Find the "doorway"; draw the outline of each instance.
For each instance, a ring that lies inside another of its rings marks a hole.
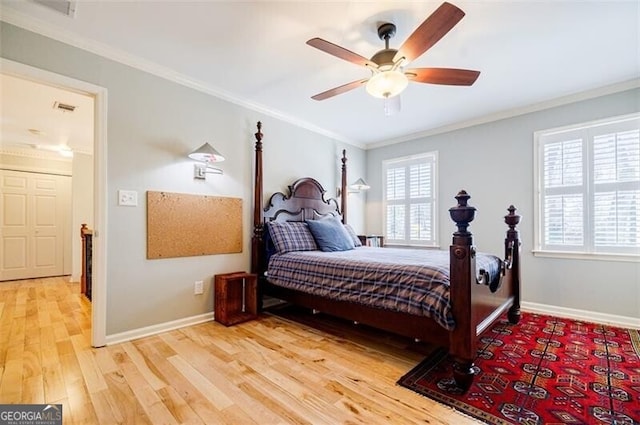
[[[91,201],[93,209],[93,264],[91,344],[95,347],[104,346],[106,341],[106,242],[106,142],[106,127],[107,93],[106,89],[95,85],[16,62],[0,58],[0,67],[2,75],[8,75],[52,87],[92,97],[93,101],[93,108],[91,112],[94,119],[93,134],[93,155],[92,159],[93,171],[93,197]]]

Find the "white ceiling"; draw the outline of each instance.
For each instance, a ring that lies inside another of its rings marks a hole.
[[[34,148],[41,149],[54,149],[67,148],[73,151],[88,154],[93,153],[93,141],[94,99],[88,96],[0,73],[0,144],[3,149],[21,150]],[[75,110],[71,112],[54,107],[58,103],[75,106]]]
[[[384,21],[396,23],[398,30],[390,45],[397,49],[416,27],[440,5],[441,1],[293,1],[285,2],[263,1],[244,2],[222,1],[78,1],[74,19],[30,1],[1,0],[3,20],[180,81],[222,97],[359,146],[375,146],[426,133],[509,115],[555,99],[609,86],[622,87],[637,86],[640,75],[640,3],[636,1],[562,1],[558,0],[452,1],[467,14],[439,43],[412,63],[412,67],[453,67],[480,70],[481,75],[472,87],[437,86],[412,82],[401,96],[402,112],[385,118],[381,100],[371,98],[362,87],[324,101],[313,101],[311,95],[369,75],[369,71],[306,45],[306,40],[319,36],[368,58],[385,45],[377,38],[377,23]]]

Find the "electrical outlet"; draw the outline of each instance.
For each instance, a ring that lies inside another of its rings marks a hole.
[[[118,206],[137,206],[138,200],[137,191],[127,190],[118,190]]]
[[[196,295],[203,294],[204,290],[203,283],[203,281],[196,281],[194,285],[194,294]]]

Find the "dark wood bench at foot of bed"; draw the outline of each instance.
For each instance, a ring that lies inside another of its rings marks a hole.
[[[431,318],[367,306],[358,303],[329,299],[274,285],[265,277],[267,265],[265,242],[265,223],[272,221],[302,221],[319,219],[330,215],[339,216],[345,222],[346,196],[342,196],[341,207],[335,199],[324,200],[325,191],[319,182],[310,177],[299,179],[289,186],[289,194],[276,193],[271,196],[267,205],[263,207],[262,141],[261,124],[258,123],[255,150],[254,230],[252,238],[252,272],[259,276],[260,294],[273,297],[339,317],[358,322],[447,348],[455,362],[453,374],[457,384],[465,390],[469,388],[473,378],[472,366],[476,353],[478,337],[506,312],[511,323],[517,323],[520,317],[520,269],[519,264],[520,242],[516,227],[520,219],[512,205],[504,219],[508,227],[504,243],[505,253],[499,282],[488,282],[482,275],[478,277],[476,271],[476,254],[471,233],[467,229],[474,218],[475,208],[468,205],[469,195],[462,190],[456,197],[458,204],[450,209],[450,214],[457,227],[450,248],[450,299],[455,328],[449,331],[439,325]],[[347,153],[343,151],[342,166],[342,193],[347,193]]]

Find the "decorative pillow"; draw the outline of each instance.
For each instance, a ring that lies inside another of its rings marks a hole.
[[[325,251],[342,251],[354,249],[355,245],[351,237],[339,219],[333,217],[319,220],[311,220],[307,221],[308,226],[320,250]]]
[[[358,247],[362,246],[361,240],[358,237],[356,233],[352,227],[348,224],[344,224],[344,226],[347,231],[351,237],[354,243],[354,247]]]
[[[269,233],[276,250],[280,254],[295,251],[305,251],[318,250],[318,247],[313,237],[306,222],[268,222]]]

